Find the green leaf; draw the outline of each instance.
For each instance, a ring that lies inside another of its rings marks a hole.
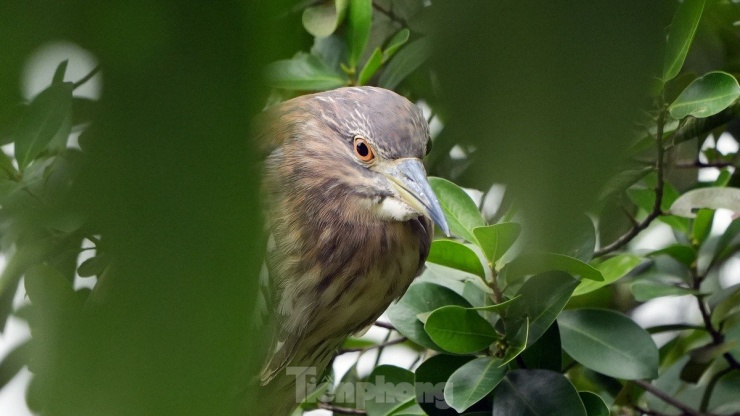
[[[372,24],[372,18],[373,14],[372,5],[372,0],[349,0],[348,30],[347,34],[349,50],[349,64],[351,68],[357,67],[358,62],[363,53],[370,38],[370,31]],[[378,67],[382,57],[378,56]]]
[[[477,207],[468,194],[464,190],[448,180],[436,177],[430,177],[429,182],[439,201],[449,225],[451,232],[461,237],[467,241],[478,244],[477,240],[473,232],[474,229],[485,225],[485,222]]]
[[[674,244],[663,248],[659,250],[654,251],[649,255],[652,256],[667,255],[673,258],[683,264],[688,266],[692,264],[696,259],[696,254],[695,250],[691,247],[685,245],[679,244]]]
[[[374,386],[372,393],[364,397],[364,407],[367,411],[368,416],[379,416],[390,415],[396,409],[402,406],[410,399],[415,398],[414,375],[411,371],[398,367],[390,365],[382,365],[375,368],[366,381]]]
[[[663,74],[663,81],[666,82],[674,78],[680,71],[692,42],[701,17],[704,6],[705,0],[686,0],[680,3],[672,20],[668,37],[665,56]]]
[[[740,86],[737,81],[732,75],[719,71],[715,71],[706,74],[692,82],[677,98],[668,108],[672,117],[679,119],[689,116],[700,118],[708,117],[718,113],[730,106],[740,95]]]
[[[22,368],[27,365],[32,351],[31,341],[28,340],[16,346],[11,351],[7,352],[0,363],[0,390],[8,384]]]
[[[709,234],[711,230],[715,211],[708,209],[699,209],[693,222],[691,237],[692,244],[701,245]]]
[[[458,412],[463,412],[489,394],[504,377],[507,370],[502,364],[501,360],[489,357],[481,357],[473,360],[465,364],[456,370],[450,377],[447,384],[445,385],[444,394],[445,401]]]
[[[430,312],[447,305],[456,305],[468,308],[470,305],[462,296],[447,288],[436,284],[425,282],[413,283],[401,299],[387,310],[387,316],[395,328],[402,334],[417,344],[430,349],[441,351],[440,347],[436,345],[424,330],[424,324],[416,318],[420,314]]]
[[[408,40],[410,35],[409,29],[405,28],[395,34],[388,42],[383,52],[382,61],[384,63],[388,61]]]
[[[403,80],[425,62],[431,55],[431,44],[427,38],[420,38],[401,49],[389,62],[379,80],[379,86],[389,89],[395,89],[398,85]]]
[[[688,218],[695,218],[697,210],[702,208],[719,209],[723,208],[728,209],[736,213],[740,211],[740,189],[736,188],[716,187],[709,187],[691,190],[680,196],[670,207],[670,214]]]
[[[359,75],[358,80],[358,85],[365,85],[372,77],[380,67],[382,63],[382,54],[380,48],[376,48],[371,55],[365,65],[362,69]]]
[[[520,234],[521,228],[519,224],[511,222],[506,222],[493,225],[473,228],[473,233],[479,246],[483,251],[489,262],[494,263],[505,254],[514,243]]]
[[[345,17],[349,0],[336,0],[332,3],[326,3],[306,8],[303,13],[302,18],[302,22],[305,29],[312,35],[319,38],[327,37],[333,33]]]
[[[289,60],[282,60],[271,63],[267,68],[267,81],[272,87],[293,90],[327,90],[340,87],[345,85],[346,81],[343,75],[338,74],[331,69],[319,58],[313,55],[302,53]]]
[[[712,308],[711,320],[715,327],[720,327],[726,318],[740,309],[740,284],[738,284],[722,290],[724,297],[724,299],[718,302],[716,306]]]
[[[80,277],[84,277],[99,276],[105,269],[108,265],[109,261],[105,252],[95,256],[84,261],[78,268],[77,272]]]
[[[68,60],[63,60],[57,67],[53,76],[52,83],[54,84],[63,82],[68,64]]]
[[[582,391],[578,393],[581,400],[586,410],[587,416],[609,416],[610,414],[609,409],[604,401],[599,395],[592,392],[586,391]]]
[[[601,273],[603,277],[603,281],[586,280],[582,280],[574,291],[573,296],[580,296],[595,291],[620,279],[636,267],[642,260],[640,257],[629,254],[621,254],[604,261],[595,266]]]
[[[527,346],[530,346],[536,342],[554,321],[565,305],[578,284],[577,280],[565,273],[559,272],[549,272],[534,276],[523,284],[518,293],[522,300],[514,303],[507,309],[507,320],[511,322],[523,321],[526,316],[529,320],[529,325]]]
[[[459,306],[445,306],[435,310],[427,319],[424,325],[424,329],[435,344],[447,351],[454,353],[461,354],[477,352],[490,346],[497,338],[496,332],[488,321],[481,317],[477,311]]]
[[[719,239],[715,248],[715,255],[711,263],[714,264],[732,255],[735,251],[740,243],[739,239],[737,238],[740,233],[740,218],[735,218],[725,230]]]
[[[699,294],[700,292],[695,290],[672,285],[661,282],[648,280],[641,280],[633,283],[630,287],[632,293],[635,299],[640,302],[644,302],[658,297],[669,296],[678,296]]]
[[[636,169],[626,169],[621,171],[609,179],[607,183],[604,187],[600,195],[600,199],[605,199],[613,195],[619,194],[627,189],[649,173],[655,169],[651,165]],[[649,140],[650,144],[653,145],[653,140]]]
[[[470,308],[479,311],[489,311],[499,313],[504,310],[511,306],[511,304],[518,300],[522,296],[518,295],[513,298],[503,302],[496,304],[478,307]]]
[[[472,249],[460,243],[449,240],[435,240],[432,244],[427,261],[449,267],[467,272],[485,278],[485,273],[483,267],[479,258]]]
[[[560,336],[558,325],[555,321],[540,338],[524,351],[521,356],[527,368],[535,368],[546,369],[558,372],[562,372],[562,354]]]
[[[573,386],[562,374],[548,370],[536,369],[518,369],[508,373],[494,391],[493,416],[509,416],[513,415],[528,416],[586,416],[586,411],[576,390]]]
[[[555,270],[563,271],[582,278],[600,282],[604,281],[604,278],[599,270],[573,257],[555,253],[524,253],[507,265],[506,276],[509,282],[524,276]]]
[[[63,276],[55,269],[46,265],[37,265],[30,268],[25,274],[24,282],[26,291],[31,302],[43,316],[55,319],[73,312],[82,306],[77,296],[75,294],[71,282]]]
[[[416,401],[429,415],[440,416],[455,416],[459,414],[448,406],[444,398],[444,390],[451,375],[459,368],[476,357],[455,355],[440,354],[431,357],[424,361],[415,371],[415,381]]]
[[[22,171],[42,152],[57,134],[70,114],[72,99],[73,84],[68,82],[53,84],[37,96],[30,104],[28,110],[20,120],[15,137],[15,156]]]
[[[652,379],[658,377],[658,348],[648,333],[629,318],[615,311],[596,309],[580,309],[578,310],[568,310],[561,313],[558,319],[563,350],[574,359],[588,368],[611,377],[630,380],[639,379]]]
[[[518,320],[508,319],[505,338],[506,344],[506,349],[502,361],[502,365],[507,364],[524,352],[527,347],[530,331],[530,318],[527,316]]]

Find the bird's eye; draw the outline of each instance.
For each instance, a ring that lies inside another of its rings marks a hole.
[[[356,137],[354,141],[354,148],[356,156],[363,162],[370,162],[374,160],[375,156],[371,146],[365,139],[360,137]]]

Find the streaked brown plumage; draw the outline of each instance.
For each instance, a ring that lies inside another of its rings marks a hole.
[[[354,87],[299,97],[270,108],[258,120],[257,140],[269,154],[265,163],[263,185],[269,233],[267,265],[271,295],[269,302],[275,311],[275,332],[272,353],[261,374],[263,415],[288,415],[302,397],[296,397],[296,374],[286,374],[286,368],[309,367],[319,376],[344,338],[374,322],[394,299],[400,297],[423,266],[429,250],[433,232],[430,216],[447,232],[441,209],[426,181],[421,160],[426,152],[429,136],[427,123],[418,107],[391,91],[370,87]]]

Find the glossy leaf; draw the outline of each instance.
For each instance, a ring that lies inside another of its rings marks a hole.
[[[502,365],[508,364],[523,352],[527,348],[530,331],[530,318],[527,316],[517,319],[507,318],[506,334],[505,335],[506,349],[502,361]]]
[[[445,401],[452,407],[459,412],[463,412],[489,394],[503,378],[507,372],[506,368],[501,366],[501,360],[489,357],[479,357],[465,364],[456,370],[450,377],[445,387],[444,392]]]
[[[519,300],[521,296],[519,295],[515,297],[497,304],[490,305],[472,308],[472,309],[482,311],[489,311],[499,313],[504,310],[511,306],[511,304]]]
[[[319,58],[313,55],[305,54],[300,54],[291,59],[277,61],[270,64],[267,68],[267,81],[272,87],[293,90],[327,90],[344,86],[346,82],[344,77],[331,69]]]
[[[685,245],[679,244],[674,244],[652,252],[650,256],[668,255],[669,256],[683,264],[688,266],[696,260],[696,253],[693,248]]]
[[[380,67],[382,63],[382,54],[380,48],[376,48],[369,58],[365,65],[360,72],[358,79],[358,85],[365,85],[372,77]]]
[[[642,260],[640,257],[630,254],[621,254],[604,261],[595,266],[601,273],[603,277],[603,281],[586,280],[582,280],[573,292],[573,296],[580,296],[595,291],[620,279],[636,267]]]
[[[424,324],[418,320],[417,315],[432,311],[447,305],[457,305],[463,307],[471,306],[462,296],[447,288],[439,285],[427,282],[413,283],[401,299],[387,310],[387,315],[392,324],[400,333],[419,345],[436,350],[442,350],[429,337],[424,329]]]
[[[600,271],[584,262],[572,257],[555,253],[524,253],[507,265],[507,280],[510,281],[525,276],[555,270],[563,271],[586,279],[602,282],[604,279]]]
[[[579,282],[566,273],[558,272],[550,272],[537,275],[529,279],[523,284],[518,293],[522,300],[514,303],[507,309],[507,319],[513,322],[517,320],[522,321],[526,316],[529,320],[529,327],[527,345],[533,345],[555,320],[567,302]]]
[[[609,409],[603,399],[597,394],[587,391],[582,391],[578,393],[581,400],[586,410],[587,416],[609,416],[610,414]]]
[[[687,87],[668,108],[672,117],[679,119],[689,116],[700,118],[708,117],[718,113],[730,106],[740,95],[740,86],[737,81],[732,75],[719,71],[715,71],[698,78]]]
[[[451,375],[459,368],[474,359],[476,357],[454,355],[438,354],[427,359],[415,370],[415,380],[416,400],[420,407],[426,411],[428,415],[437,416],[455,416],[459,414],[448,405],[444,398],[444,390]]]
[[[688,218],[695,218],[697,210],[702,208],[721,209],[728,209],[734,212],[740,212],[740,189],[736,188],[716,187],[710,187],[691,190],[680,196],[670,207],[670,214]]]
[[[506,253],[516,241],[521,231],[521,227],[518,223],[509,222],[505,223],[500,223],[488,226],[479,227],[473,228],[473,233],[477,240],[479,246],[483,251],[489,262],[494,263]]]
[[[561,372],[562,368],[562,355],[559,329],[556,321],[552,323],[545,333],[535,342],[524,351],[521,356],[527,368],[538,368]]]
[[[513,415],[530,416],[587,416],[586,411],[576,390],[573,386],[562,374],[548,370],[534,369],[522,370],[522,369],[510,371],[494,391],[493,416],[509,416]]]
[[[705,2],[705,0],[685,0],[680,3],[671,23],[670,31],[668,35],[663,72],[663,81],[666,82],[674,78],[680,71],[692,42],[701,17]]]
[[[399,85],[404,79],[424,63],[431,55],[431,44],[427,38],[421,38],[403,47],[389,62],[379,80],[379,86],[389,89],[393,89]]]
[[[349,65],[353,68],[357,66],[359,60],[363,53],[370,38],[370,31],[372,23],[373,10],[372,7],[372,0],[349,0],[348,29],[347,35],[349,50]],[[380,66],[381,57],[379,56],[377,66]],[[376,51],[380,55],[380,50]]]
[[[388,42],[383,52],[382,61],[384,63],[388,61],[408,40],[410,35],[409,29],[405,28],[395,34]]]
[[[306,8],[303,13],[302,18],[302,22],[305,29],[312,35],[319,38],[326,37],[332,34],[345,17],[348,5],[348,0],[335,0],[333,3],[329,2]]]
[[[474,202],[463,189],[451,182],[445,179],[434,177],[430,177],[429,182],[439,201],[449,225],[451,232],[470,242],[478,244],[473,232],[474,229],[485,225],[483,218]]]
[[[640,302],[644,302],[658,297],[669,296],[675,296],[692,295],[701,293],[695,290],[676,286],[661,282],[648,280],[641,280],[633,283],[630,287],[632,293],[635,299]]]
[[[375,368],[367,379],[368,383],[373,386],[372,393],[364,397],[364,406],[367,411],[368,416],[383,416],[392,414],[393,410],[399,408],[415,396],[414,379],[414,375],[411,371],[398,367],[390,365],[382,365]]]
[[[427,318],[424,329],[435,344],[449,352],[461,354],[476,352],[486,348],[498,338],[491,324],[482,317],[477,311],[459,306],[445,306],[436,310]]]
[[[631,380],[638,379],[652,379],[658,376],[658,349],[649,334],[628,317],[615,311],[596,309],[565,310],[558,318],[558,322],[563,350],[580,363],[590,369],[612,377]]]
[[[70,115],[72,97],[73,83],[66,82],[53,84],[37,96],[31,103],[19,122],[15,136],[15,156],[22,172],[47,146],[58,133]]]
[[[449,267],[467,272],[485,278],[485,273],[483,267],[479,258],[472,249],[460,243],[449,240],[435,240],[432,244],[427,261]]]

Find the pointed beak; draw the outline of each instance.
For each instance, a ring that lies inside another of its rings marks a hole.
[[[419,159],[403,159],[389,163],[381,172],[388,178],[404,202],[419,212],[428,217],[449,237],[449,228],[445,216],[436,196],[431,188],[427,179],[425,170],[422,163]]]

